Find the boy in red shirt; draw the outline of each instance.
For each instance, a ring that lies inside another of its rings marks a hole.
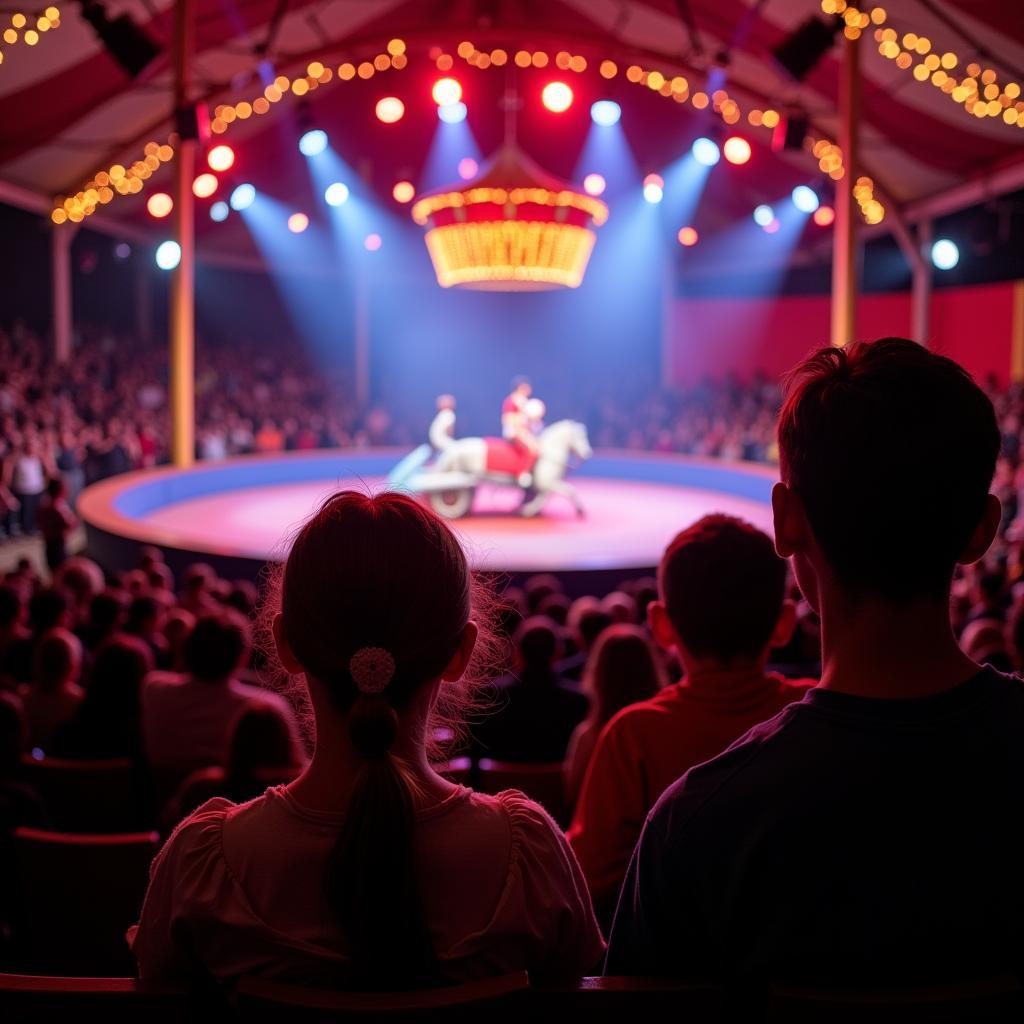
[[[795,624],[795,608],[785,600],[786,566],[765,534],[745,522],[723,515],[708,515],[675,537],[663,556],[658,575],[660,599],[650,605],[647,616],[655,639],[663,648],[675,650],[685,671],[684,678],[649,700],[623,709],[605,727],[590,763],[568,837],[584,870],[599,917],[609,922],[628,863],[647,816],[662,792],[693,766],[713,758],[751,728],[802,697],[811,682],[794,683],[764,671],[771,648],[787,643]]]

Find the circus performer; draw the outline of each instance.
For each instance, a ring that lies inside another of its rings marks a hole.
[[[532,429],[528,407],[531,400],[532,386],[526,377],[516,377],[513,382],[513,388],[502,404],[502,436],[516,447],[521,455],[535,458],[538,451],[536,436]]]
[[[441,452],[451,444],[454,438],[456,400],[451,394],[443,394],[437,398],[436,405],[437,411],[429,429],[429,441],[435,452]]]

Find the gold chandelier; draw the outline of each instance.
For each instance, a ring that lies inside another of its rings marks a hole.
[[[477,177],[459,189],[441,191],[423,196],[412,206],[413,221],[427,228],[425,241],[440,285],[499,291],[534,290],[580,286],[596,239],[592,228],[601,226],[608,217],[607,205],[546,173],[513,143],[509,142],[499,151]]]

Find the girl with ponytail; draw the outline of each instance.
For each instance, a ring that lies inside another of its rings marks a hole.
[[[432,736],[461,728],[491,639],[474,604],[474,582],[461,547],[446,523],[415,500],[390,492],[370,497],[347,490],[329,498],[299,532],[268,607],[274,644],[284,669],[304,681],[315,724],[315,747],[309,766],[296,781],[242,805],[214,798],[179,826],[155,861],[141,920],[130,937],[142,977],[185,978],[208,973],[227,983],[248,972],[308,983],[366,989],[426,987],[526,969],[536,978],[568,978],[594,970],[604,948],[580,868],[559,829],[541,808],[516,791],[486,797],[442,778],[432,767]]]

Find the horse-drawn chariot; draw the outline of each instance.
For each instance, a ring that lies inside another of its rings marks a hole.
[[[524,454],[518,446],[498,438],[452,438],[438,451],[429,445],[422,445],[403,459],[388,476],[389,487],[426,496],[434,510],[447,519],[457,519],[470,513],[477,488],[484,483],[516,487],[522,492],[523,501],[518,511],[523,516],[537,516],[552,493],[569,498],[580,517],[585,511],[576,490],[565,479],[573,459],[586,460],[593,454],[584,424],[570,420],[561,420],[543,429],[538,436],[538,453],[535,461]]]

